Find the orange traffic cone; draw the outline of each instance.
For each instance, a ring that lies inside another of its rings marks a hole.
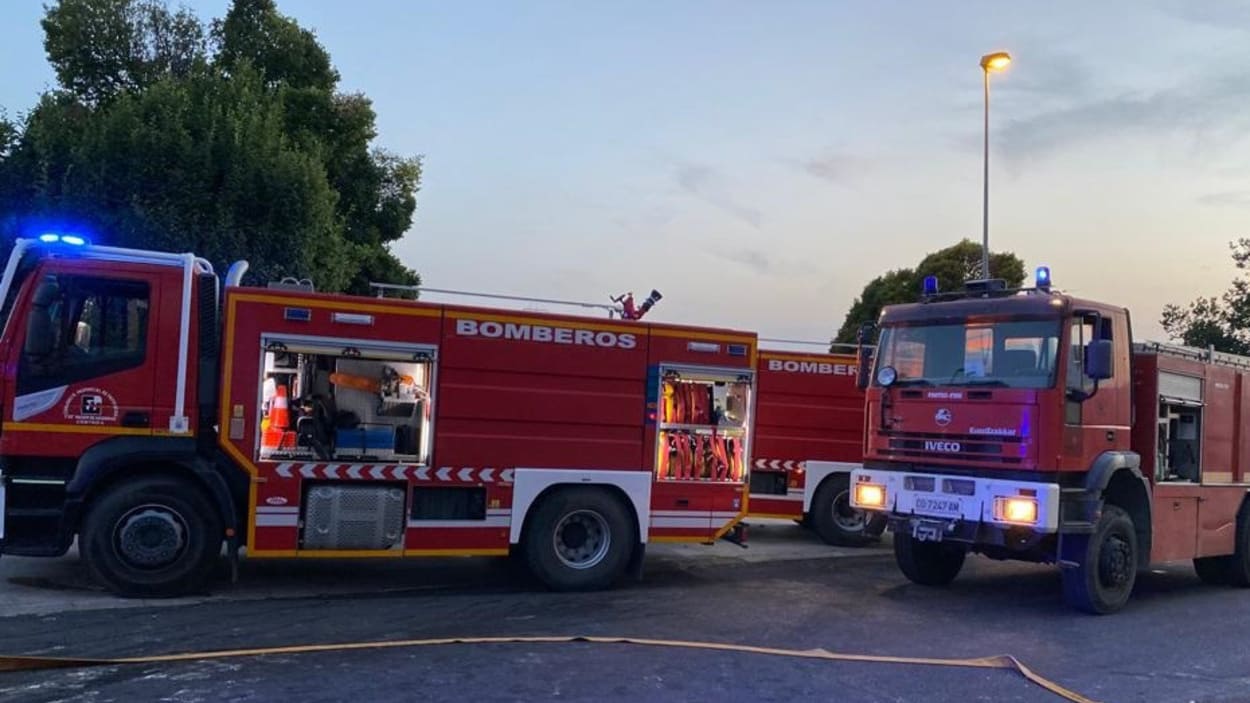
[[[271,401],[267,425],[262,432],[262,448],[271,451],[279,449],[280,445],[284,444],[283,440],[290,422],[286,386],[278,383],[275,395]]]

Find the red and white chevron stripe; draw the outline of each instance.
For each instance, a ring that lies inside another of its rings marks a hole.
[[[764,470],[805,470],[806,461],[801,460],[760,459],[755,459],[754,464],[754,468]]]
[[[359,480],[394,480],[457,483],[511,483],[513,479],[513,468],[442,467],[438,468],[411,465],[383,464],[311,463],[285,462],[277,465],[276,474],[283,478]]]

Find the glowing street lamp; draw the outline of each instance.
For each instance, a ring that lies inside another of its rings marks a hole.
[[[984,113],[983,172],[983,237],[982,260],[982,278],[990,279],[989,258],[988,210],[989,184],[989,116],[990,94],[990,73],[1005,70],[1012,60],[1010,55],[1006,52],[995,52],[983,56],[980,61],[980,65],[983,70],[984,80]]]

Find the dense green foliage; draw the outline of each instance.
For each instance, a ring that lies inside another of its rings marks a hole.
[[[320,289],[366,292],[368,280],[416,284],[418,276],[400,263],[388,248],[410,227],[421,175],[420,159],[399,157],[370,147],[376,135],[374,110],[366,96],[337,92],[338,74],[313,34],[278,12],[273,0],[234,0],[226,16],[208,26],[185,10],[172,11],[162,0],[62,0],[48,8],[43,23],[46,50],[59,84],[18,121],[0,118],[0,232],[7,247],[15,237],[55,228],[73,228],[104,244],[199,253],[221,267],[238,258],[250,260],[254,277],[261,282],[290,275],[312,279]]]
[[[882,308],[887,305],[916,301],[921,291],[923,279],[931,274],[937,276],[940,290],[961,289],[965,281],[980,277],[981,245],[966,239],[954,245],[926,255],[916,267],[891,270],[871,280],[854,301],[834,339],[834,343],[855,343],[858,330],[863,324],[877,320]],[[1019,287],[1025,279],[1024,263],[1011,252],[990,253],[990,271],[992,277],[1004,279],[1009,287]]]

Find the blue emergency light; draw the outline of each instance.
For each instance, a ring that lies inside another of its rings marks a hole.
[[[87,244],[86,238],[77,235],[69,234],[46,233],[39,235],[38,240],[43,243],[52,244],[65,244],[73,246],[83,246]]]
[[[939,292],[938,279],[935,275],[928,275],[923,280],[923,294],[927,296],[935,295]]]
[[[1035,279],[1036,287],[1041,290],[1049,290],[1051,286],[1051,273],[1048,266],[1040,266],[1036,268]]]

